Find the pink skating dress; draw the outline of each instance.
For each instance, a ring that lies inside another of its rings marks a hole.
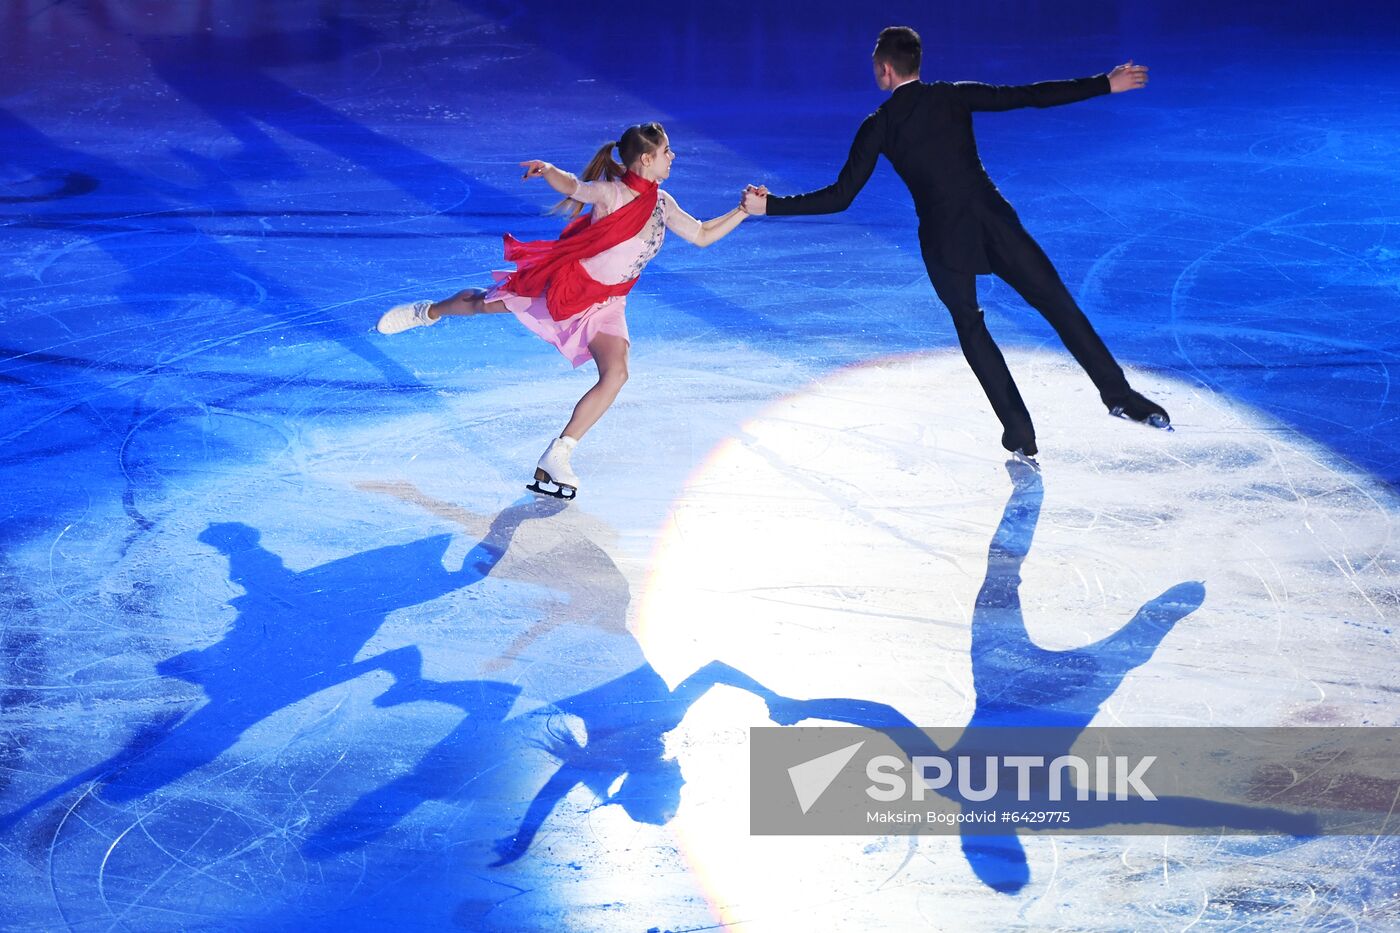
[[[625,316],[626,296],[609,298],[563,321],[554,321],[549,312],[544,296],[534,297],[518,296],[498,284],[485,294],[485,301],[499,300],[530,330],[553,345],[576,367],[593,358],[587,346],[597,334],[611,334],[630,341]],[[637,235],[582,262],[583,269],[598,282],[610,285],[636,278],[661,248],[666,228],[692,243],[697,242],[701,228],[700,222],[680,208],[667,192],[660,189],[655,210]],[[577,187],[571,197],[593,208],[595,222],[639,196],[621,181],[580,182],[575,179]],[[493,270],[492,276],[499,283],[511,273]]]

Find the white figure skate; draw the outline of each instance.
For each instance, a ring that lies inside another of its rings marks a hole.
[[[534,476],[534,482],[526,486],[527,490],[539,494],[570,501],[575,497],[579,482],[570,465],[570,457],[577,443],[574,438],[560,437],[553,440],[539,461]]]
[[[377,328],[380,333],[388,335],[397,333],[420,326],[430,326],[439,322],[441,318],[433,319],[428,316],[428,312],[434,302],[425,299],[398,305],[386,312],[378,321]]]

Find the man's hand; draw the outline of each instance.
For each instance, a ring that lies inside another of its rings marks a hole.
[[[748,185],[744,190],[741,202],[741,209],[752,215],[765,215],[767,199],[769,192],[766,186],[760,186]]]
[[[1134,64],[1131,60],[1126,63],[1118,66],[1109,73],[1110,88],[1112,93],[1117,93],[1137,89],[1145,86],[1148,80],[1148,67]]]

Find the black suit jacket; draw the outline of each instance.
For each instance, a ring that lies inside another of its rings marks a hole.
[[[972,112],[1062,105],[1109,93],[1107,74],[1091,77],[1018,86],[999,86],[970,82],[909,83],[900,87],[861,124],[837,181],[826,188],[797,196],[767,198],[769,215],[802,215],[832,213],[846,209],[871,175],[882,153],[910,189],[920,221],[919,236],[926,256],[957,272],[990,273],[985,246],[986,223],[1005,219],[1019,224],[1014,211],[996,188],[979,159],[972,124]]]

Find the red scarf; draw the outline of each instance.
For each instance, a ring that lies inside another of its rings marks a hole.
[[[644,179],[629,170],[621,180],[639,195],[629,203],[594,223],[592,210],[580,215],[567,225],[557,240],[521,242],[509,234],[504,235],[505,258],[518,266],[502,283],[502,287],[517,295],[528,297],[544,295],[551,317],[556,321],[563,321],[606,299],[627,294],[636,282],[636,278],[613,285],[600,284],[583,269],[581,260],[592,257],[637,235],[654,212],[658,196],[658,183]]]

